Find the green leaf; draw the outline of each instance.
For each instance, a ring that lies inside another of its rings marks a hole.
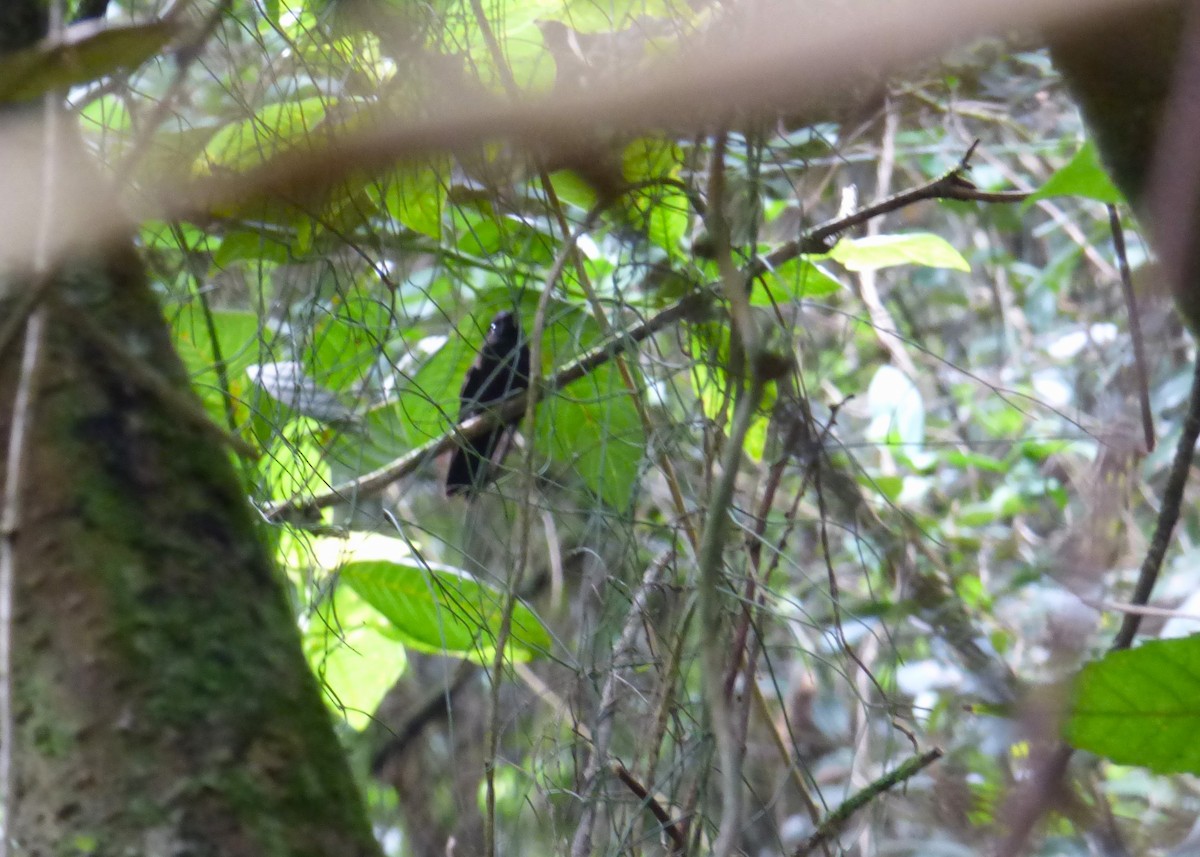
[[[1075,683],[1064,733],[1074,746],[1106,757],[1121,764],[1140,765],[1159,773],[1200,773],[1200,746],[1194,738],[1200,729],[1200,635],[1177,639],[1147,642],[1135,649],[1112,652],[1084,667]]]
[[[449,173],[448,164],[443,163],[437,166],[413,166],[396,171],[383,187],[382,204],[391,216],[408,228],[437,240],[441,238],[443,209],[446,203],[445,175]],[[371,187],[370,193],[378,194],[378,187]]]
[[[1109,204],[1115,204],[1124,201],[1123,196],[1113,183],[1099,160],[1094,143],[1088,139],[1069,163],[1050,176],[1043,185],[1024,201],[1022,208],[1027,208],[1038,200],[1058,196],[1078,196]]]
[[[616,509],[627,509],[632,499],[645,446],[645,435],[635,407],[614,367],[607,365],[563,389],[553,399],[543,403],[539,411],[538,432],[539,443],[549,450],[552,458],[577,473],[587,487],[609,506]]]
[[[252,117],[227,125],[213,136],[193,165],[194,172],[200,176],[224,171],[241,172],[259,165],[286,150],[313,146],[319,136],[316,131],[328,111],[338,101],[322,96],[315,96],[299,100],[270,104],[262,108]]]
[[[440,346],[435,339],[431,343],[437,350],[420,363],[407,382],[398,385],[395,398],[412,445],[417,446],[441,435],[455,422],[459,407],[459,394],[465,374],[475,359],[477,346],[467,343],[459,335],[442,339]]]
[[[404,645],[389,635],[390,627],[382,617],[348,586],[336,586],[331,600],[318,604],[310,617],[303,635],[303,647],[310,666],[320,682],[328,702],[355,730],[363,730],[372,720],[372,715],[387,692],[404,671],[406,658]]]
[[[95,99],[84,105],[79,114],[81,129],[103,135],[113,135],[109,139],[113,145],[119,145],[116,134],[130,134],[132,126],[132,116],[125,101],[115,94],[109,94]],[[123,146],[120,151],[124,151]]]
[[[501,591],[483,583],[459,569],[423,562],[412,555],[406,542],[373,534],[356,534],[352,539],[321,539],[315,549],[323,564],[337,565],[341,580],[390,622],[398,639],[419,650],[487,663],[492,660],[506,595]],[[519,602],[515,604],[506,655],[523,663],[546,654],[551,646],[550,634],[531,609]],[[333,551],[337,563],[328,563]]]
[[[890,502],[896,502],[899,498],[904,486],[904,477],[897,475],[874,475],[868,479],[861,479],[864,483],[875,489]]]
[[[690,204],[687,194],[674,184],[664,182],[647,188],[633,197],[634,207],[643,220],[646,233],[651,242],[666,251],[671,258],[680,258],[683,254],[683,240],[689,226]],[[652,138],[633,141],[624,151],[622,168],[625,179],[631,183],[679,178],[683,154],[675,143]]]
[[[321,426],[314,420],[302,417],[286,423],[276,432],[267,453],[258,460],[270,498],[279,501],[290,501],[296,498],[309,496],[328,486],[332,480],[330,466],[317,439]],[[324,520],[330,517],[329,510],[323,510]]]
[[[287,246],[267,235],[261,230],[233,229],[222,238],[213,256],[213,265],[219,269],[224,269],[239,261],[253,262],[257,266],[267,261],[285,265],[289,260],[289,251]]]
[[[965,271],[970,271],[970,264],[954,247],[941,237],[930,233],[903,234],[870,236],[856,239],[844,238],[837,243],[829,255],[848,269],[854,271],[875,270],[893,266],[909,264]]]
[[[595,188],[582,176],[573,170],[566,169],[553,172],[550,177],[552,185],[555,193],[561,201],[585,211],[589,210],[597,203],[597,196]]]
[[[192,385],[204,402],[206,409],[224,424],[224,404],[222,400],[219,376],[215,368],[217,350],[225,361],[230,390],[235,397],[247,390],[248,380],[244,375],[248,366],[258,361],[261,347],[269,345],[271,337],[255,313],[229,310],[216,310],[211,313],[212,326],[217,342],[215,348],[203,308],[197,303],[190,303],[178,309],[171,322],[175,345],[190,374]]]
[[[793,259],[773,271],[764,274],[759,283],[751,292],[750,303],[755,306],[768,306],[792,300],[827,297],[841,290],[844,285],[819,266],[806,259]]]
[[[300,357],[305,365],[313,367],[313,375],[323,385],[339,393],[349,393],[366,378],[377,361],[381,350],[392,334],[396,317],[390,304],[367,293],[352,293],[336,303],[334,313],[317,324],[313,331],[312,348]]]

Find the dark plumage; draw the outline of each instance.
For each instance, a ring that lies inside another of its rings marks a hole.
[[[530,373],[530,359],[527,344],[523,341],[519,321],[515,314],[506,311],[496,315],[492,321],[478,357],[466,374],[460,394],[459,421],[484,412],[488,407],[527,387]],[[502,448],[516,421],[499,426],[459,447],[451,458],[446,481],[446,495],[476,493],[494,474],[493,459]]]

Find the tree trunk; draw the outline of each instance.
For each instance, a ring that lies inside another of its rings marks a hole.
[[[0,435],[9,450],[0,469],[0,486],[19,476],[4,538],[12,560],[11,745],[2,748],[13,768],[4,817],[9,842],[24,855],[377,855],[358,793],[301,650],[293,615],[230,460],[201,413],[128,235],[112,241],[115,200],[84,155],[71,118],[59,117],[60,132],[47,135],[36,110],[0,112],[0,198],[8,212],[0,216]],[[18,327],[5,345],[4,330],[23,313],[37,322]],[[45,238],[50,249],[48,269],[30,250]],[[25,414],[13,405],[22,386],[31,393]],[[26,436],[15,456],[7,445],[15,428]],[[28,298],[47,285],[41,302],[28,314]],[[98,223],[110,237],[87,239]],[[16,21],[13,2],[3,18]]]

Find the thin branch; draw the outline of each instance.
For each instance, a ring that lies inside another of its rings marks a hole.
[[[681,134],[711,125],[714,117],[733,111],[738,115],[801,110],[863,75],[863,44],[871,45],[872,68],[885,75],[987,33],[1076,23],[1081,17],[1133,5],[1133,0],[1007,0],[965,4],[954,0],[908,0],[871,9],[870,15],[817,16],[805,3],[764,18],[762,24],[707,35],[703,50],[681,51],[679,57],[655,64],[634,80],[510,104],[501,100],[462,99],[459,105],[444,98],[424,121],[410,115],[385,117],[341,138],[330,151],[299,150],[275,159],[247,175],[217,177],[204,183],[201,199],[175,188],[157,196],[202,219],[213,211],[231,210],[254,199],[313,199],[352,176],[392,170],[398,161],[481,142],[506,139],[532,147],[577,147],[581,130],[605,128],[617,133],[662,130]]]
[[[26,327],[26,323],[30,316],[46,297],[54,283],[54,277],[48,273],[38,278],[13,299],[15,304],[6,314],[3,325],[0,325],[0,358],[2,358],[8,347]]]
[[[268,520],[331,506],[358,496],[370,495],[414,471],[425,461],[455,447],[461,441],[467,441],[480,437],[493,428],[523,414],[531,397],[536,402],[586,376],[612,359],[614,355],[630,348],[699,309],[707,298],[705,292],[699,292],[676,303],[630,329],[617,335],[582,355],[534,388],[517,394],[489,411],[456,424],[441,436],[417,448],[376,470],[310,497],[297,497],[263,506],[261,511]]]
[[[1154,533],[1140,569],[1131,604],[1139,606],[1147,604],[1160,570],[1181,510],[1182,501],[1197,441],[1200,436],[1200,355],[1194,367],[1191,392],[1182,430],[1163,495]],[[1127,613],[1110,650],[1128,649],[1136,636],[1142,617],[1135,613]]]
[[[1200,614],[1189,613],[1174,609],[1133,604],[1115,601],[1087,598],[1079,598],[1082,603],[1098,611],[1109,612],[1115,612],[1168,619],[1176,619],[1200,622]]]
[[[828,253],[836,242],[835,238],[848,230],[874,219],[923,201],[941,199],[997,203],[1020,203],[1029,197],[1030,193],[1021,191],[987,192],[979,190],[965,175],[969,167],[969,161],[977,145],[976,141],[957,165],[940,176],[920,186],[902,191],[856,210],[847,215],[827,221],[808,230],[798,239],[782,246],[756,262],[751,268],[751,275],[757,276],[772,270],[801,255]]]
[[[1121,282],[1130,328],[1130,332],[1134,353],[1139,399],[1146,451],[1151,453],[1156,446],[1154,425],[1149,394],[1149,383],[1143,336],[1126,249],[1124,234],[1117,207],[1111,203],[1107,207]]]
[[[853,815],[877,797],[902,782],[907,780],[932,763],[942,757],[943,751],[939,748],[935,748],[910,758],[891,772],[877,779],[846,800],[830,814],[817,830],[806,839],[793,853],[793,857],[803,857],[837,835]]]
[[[656,799],[628,770],[625,766],[619,763],[612,763],[610,770],[643,804],[658,821],[672,843],[671,854],[682,855],[687,851],[686,833]]]
[[[574,857],[588,857],[592,852],[592,836],[596,819],[602,771],[608,768],[608,757],[620,688],[624,686],[619,677],[633,656],[638,633],[645,618],[649,595],[658,584],[665,570],[674,558],[675,551],[664,551],[647,566],[640,585],[633,595],[621,634],[613,651],[609,667],[601,693],[599,708],[596,714],[590,753],[584,769],[584,784],[579,796],[582,803],[582,811],[573,839],[570,854]]]
[[[27,450],[27,434],[33,422],[39,371],[43,357],[47,312],[40,302],[50,291],[55,266],[50,257],[51,238],[57,213],[54,203],[60,196],[62,180],[60,169],[62,113],[60,92],[50,91],[43,98],[42,156],[40,182],[42,204],[38,208],[32,255],[32,270],[36,278],[28,305],[22,308],[30,314],[24,326],[25,335],[21,363],[15,385],[5,462],[0,515],[0,811],[4,815],[0,832],[0,857],[7,857],[12,837],[14,806],[13,769],[15,749],[14,690],[12,667],[17,565],[17,542],[22,521],[22,480]],[[50,3],[47,32],[55,36],[61,36],[64,9],[60,0]]]
[[[707,222],[721,276],[721,289],[728,303],[731,318],[730,363],[726,374],[737,381],[733,419],[721,458],[721,469],[711,487],[705,509],[704,528],[697,557],[696,598],[701,627],[705,629],[700,640],[704,698],[716,744],[720,770],[721,815],[712,851],[713,857],[726,857],[733,852],[742,821],[741,751],[735,735],[730,700],[724,690],[725,658],[730,650],[721,630],[723,620],[720,596],[728,519],[738,474],[741,467],[746,436],[766,388],[757,360],[761,346],[752,322],[745,276],[737,270],[732,260],[728,222],[724,216],[724,174],[727,133],[722,131],[714,137],[708,183],[709,199]],[[745,378],[744,367],[749,367],[749,378]]]

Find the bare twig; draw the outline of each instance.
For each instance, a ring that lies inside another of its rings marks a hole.
[[[833,811],[814,833],[809,836],[793,853],[793,857],[803,857],[839,833],[855,812],[861,809],[878,796],[910,778],[941,757],[944,753],[939,747],[911,757],[891,772],[879,778],[854,794]]]
[[[1174,609],[1131,604],[1124,602],[1087,598],[1081,598],[1080,601],[1087,606],[1099,611],[1114,612],[1169,619],[1179,619],[1200,622],[1200,614],[1188,613]]]
[[[831,250],[838,236],[850,229],[922,201],[942,199],[998,203],[1018,203],[1027,199],[1030,193],[1021,191],[990,192],[980,191],[965,175],[977,145],[976,141],[955,167],[923,185],[902,191],[856,210],[847,215],[827,221],[808,230],[797,240],[784,245],[758,260],[751,270],[753,277],[772,270],[801,255],[826,253]]]
[[[686,833],[642,783],[633,776],[624,765],[613,763],[610,768],[613,774],[636,796],[658,821],[672,843],[671,854],[682,855],[687,851]]]
[[[881,296],[878,287],[878,271],[872,267],[858,273],[856,278],[859,296],[867,311],[873,333],[879,344],[897,368],[910,378],[919,377],[912,357],[906,349],[904,338],[892,335],[900,329]],[[884,110],[884,119],[876,170],[875,205],[889,198],[895,168],[895,144],[899,126],[899,112],[890,99]],[[977,144],[973,144],[958,166],[948,174],[952,180],[957,176],[961,181],[969,157]],[[877,217],[866,223],[866,235],[870,237],[880,235],[881,219]]]
[[[1133,347],[1143,430],[1147,453],[1155,449],[1155,432],[1148,388],[1149,384],[1143,337],[1130,268],[1127,257],[1124,233],[1116,205],[1109,204],[1107,207],[1122,288],[1129,320],[1130,334]]]
[[[743,457],[745,439],[766,387],[756,359],[761,346],[752,323],[745,276],[737,270],[732,260],[728,222],[724,216],[724,161],[727,133],[721,132],[714,138],[709,181],[709,201],[707,222],[721,276],[721,287],[732,317],[729,376],[737,378],[733,419],[721,458],[721,469],[711,487],[705,510],[704,528],[697,557],[697,603],[700,622],[706,631],[701,637],[701,662],[704,666],[702,685],[711,729],[714,734],[720,768],[721,817],[712,850],[714,857],[732,855],[741,823],[742,800],[740,747],[735,736],[730,700],[724,689],[723,677],[728,646],[721,631],[723,615],[720,597],[728,518]],[[742,368],[749,368],[749,378],[745,378]]]
[[[1138,606],[1147,604],[1160,570],[1178,518],[1197,440],[1200,436],[1200,355],[1194,368],[1192,387],[1180,437],[1164,491],[1156,524],[1147,553],[1142,563],[1131,603]],[[1127,613],[1110,650],[1126,649],[1132,644],[1142,617],[1135,613]]]
[[[663,552],[648,565],[640,585],[633,595],[620,637],[613,651],[595,720],[591,750],[584,769],[584,783],[580,796],[582,807],[571,848],[571,857],[588,857],[592,851],[592,834],[596,817],[602,771],[608,767],[608,756],[618,699],[618,689],[624,685],[620,674],[628,668],[628,662],[634,652],[637,635],[645,618],[646,606],[651,590],[656,587],[675,553],[669,550]]]

